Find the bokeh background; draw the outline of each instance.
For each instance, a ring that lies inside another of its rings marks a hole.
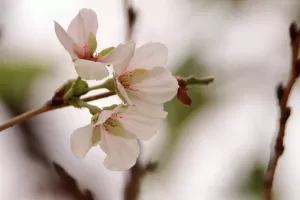
[[[213,84],[206,86],[197,86],[190,89],[193,104],[190,108],[180,104],[175,100],[166,105],[169,114],[162,126],[160,133],[148,142],[142,144],[142,153],[138,165],[126,172],[114,172],[106,170],[102,164],[105,154],[96,147],[82,160],[75,159],[69,148],[69,138],[73,130],[89,122],[89,113],[85,110],[76,110],[70,107],[46,113],[0,133],[0,199],[13,200],[49,200],[53,199],[92,200],[190,200],[203,199],[207,200],[262,199],[263,177],[277,130],[278,111],[275,93],[277,83],[287,80],[290,62],[288,28],[292,20],[300,21],[300,2],[296,0],[137,0],[132,2],[137,14],[137,18],[132,37],[139,45],[151,41],[163,42],[169,49],[169,58],[167,66],[177,75],[214,76],[216,80]],[[91,8],[98,13],[99,27],[97,38],[99,50],[125,41],[127,21],[123,0],[0,0],[0,121],[3,122],[11,117],[41,105],[52,97],[54,91],[68,79],[76,77],[70,57],[60,44],[55,34],[53,21],[57,21],[65,28],[81,8]],[[294,110],[287,126],[286,149],[277,169],[275,183],[276,199],[298,200],[300,195],[300,91],[298,82],[293,91],[290,102]],[[109,105],[120,101],[115,97],[92,102],[100,106]]]

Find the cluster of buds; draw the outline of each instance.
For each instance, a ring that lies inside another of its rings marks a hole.
[[[107,155],[103,164],[110,170],[127,170],[135,164],[139,154],[140,149],[138,140],[148,140],[157,133],[161,120],[165,118],[167,113],[164,109],[164,104],[174,98],[178,92],[179,99],[186,104],[190,104],[183,100],[182,94],[186,87],[180,84],[180,88],[177,80],[165,66],[168,55],[168,50],[162,43],[147,43],[137,48],[135,43],[131,41],[121,44],[116,47],[110,47],[96,53],[97,45],[96,35],[98,27],[97,15],[93,10],[87,9],[82,9],[74,18],[66,31],[55,21],[55,32],[60,42],[70,55],[74,63],[74,67],[78,75],[77,79],[70,82],[64,88],[63,94],[64,100],[76,107],[87,107],[92,115],[91,123],[74,131],[71,137],[71,149],[75,156],[82,159],[93,146],[99,146]],[[101,108],[86,103],[80,100],[80,96],[91,90],[105,88],[116,93],[123,102],[119,105],[113,105],[109,107]],[[101,85],[89,88],[84,80],[104,80]]]

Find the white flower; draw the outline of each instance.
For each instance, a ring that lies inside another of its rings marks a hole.
[[[128,43],[119,45],[109,54],[102,58],[104,62],[109,63],[113,65],[115,81],[116,80],[117,92],[122,99],[130,105],[135,105],[152,106],[157,107],[170,100],[177,94],[178,87],[178,83],[176,79],[169,70],[164,67],[167,60],[168,52],[167,48],[162,43],[148,43],[139,47],[134,53],[135,43],[129,41]],[[82,66],[85,70],[89,70],[87,66]],[[98,75],[94,74],[94,78],[99,79]],[[82,78],[88,78],[90,77],[85,77],[79,74]]]
[[[58,38],[63,47],[68,51],[74,61],[79,58],[88,58],[92,56],[94,52],[91,50],[91,46],[89,44],[89,39],[96,36],[97,31],[98,27],[97,15],[93,10],[89,9],[81,9],[79,12],[71,22],[68,28],[67,32],[61,27],[62,26],[55,21],[55,31]]]
[[[93,146],[99,145],[101,148],[107,155],[103,164],[110,170],[127,170],[135,164],[139,154],[140,148],[137,139],[146,140],[150,139],[157,131],[160,120],[166,117],[166,112],[160,110],[156,110],[151,113],[142,113],[133,106],[119,106],[112,110],[103,110],[97,117],[93,119],[92,123],[79,129],[75,130],[71,137],[71,149],[75,156],[82,158],[91,148]]]
[[[108,76],[108,72],[103,63],[99,62],[92,62],[94,61],[98,61],[97,57],[94,53],[97,46],[96,35],[98,27],[98,22],[96,13],[90,9],[81,9],[79,12],[71,22],[66,32],[61,26],[61,25],[55,22],[55,31],[58,38],[63,47],[66,49],[71,56],[74,62],[77,73],[89,78],[92,79],[100,80]],[[89,70],[88,71],[80,66],[88,66]],[[93,75],[98,74],[97,78]]]
[[[144,107],[147,105],[160,105],[170,100],[177,94],[178,84],[176,78],[172,75],[170,71],[164,67],[167,60],[168,54],[168,50],[163,44],[159,43],[148,43],[141,46],[135,51],[134,55],[128,63],[120,65],[115,65],[113,64],[115,72],[115,76],[117,84],[118,93],[122,96],[129,105],[143,105]],[[118,46],[115,51],[118,52]],[[128,47],[128,52],[130,49]]]

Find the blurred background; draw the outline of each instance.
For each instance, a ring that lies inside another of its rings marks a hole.
[[[300,2],[295,0],[134,0],[133,5],[137,16],[132,37],[139,45],[151,41],[164,43],[169,49],[169,58],[167,66],[177,75],[215,76],[215,82],[211,85],[194,87],[189,90],[194,104],[190,107],[180,104],[175,100],[166,105],[169,114],[162,126],[160,133],[148,142],[142,144],[142,154],[137,166],[126,172],[114,172],[106,170],[103,164],[104,154],[99,148],[95,148],[81,161],[72,156],[69,145],[69,137],[75,129],[88,123],[90,115],[87,110],[76,110],[70,107],[61,109],[43,114],[0,133],[0,199],[13,200],[49,200],[53,199],[88,200],[190,200],[203,199],[207,200],[262,199],[263,177],[277,130],[278,111],[275,90],[278,83],[287,79],[290,65],[290,56],[288,28],[292,20],[300,21]],[[98,15],[99,26],[97,38],[99,50],[125,41],[126,29],[126,13],[123,0],[0,0],[0,121],[2,122],[25,111],[38,107],[52,97],[54,91],[68,79],[76,77],[70,57],[60,44],[54,33],[54,20],[66,28],[81,8],[92,8]],[[290,99],[294,111],[288,123],[285,141],[286,149],[277,169],[274,188],[277,199],[297,200],[300,195],[300,126],[300,88],[297,82]],[[101,106],[109,105],[119,101],[115,96],[92,103]]]

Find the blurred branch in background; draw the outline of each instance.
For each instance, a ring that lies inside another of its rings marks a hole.
[[[277,94],[278,102],[280,109],[279,129],[278,134],[276,138],[276,143],[274,149],[274,153],[272,150],[269,162],[267,172],[265,176],[264,187],[264,194],[265,200],[272,200],[272,191],[274,180],[275,172],[280,158],[283,154],[285,149],[284,142],[285,133],[286,125],[291,113],[291,108],[287,104],[293,87],[296,81],[300,74],[300,61],[298,58],[300,39],[300,31],[296,23],[292,23],[290,27],[291,52],[292,57],[291,58],[290,77],[285,87],[281,83],[277,88]]]
[[[157,163],[149,163],[144,167],[138,162],[137,164],[132,167],[129,171],[129,177],[126,184],[125,189],[124,196],[124,200],[134,200],[138,199],[139,192],[141,187],[141,181],[142,179],[147,173],[155,171],[157,167]]]
[[[59,190],[64,193],[71,197],[75,200],[95,200],[93,193],[89,190],[88,189],[83,191],[81,191],[78,185],[76,180],[60,165],[54,162],[53,165],[55,170],[61,181],[58,184],[56,189]]]

